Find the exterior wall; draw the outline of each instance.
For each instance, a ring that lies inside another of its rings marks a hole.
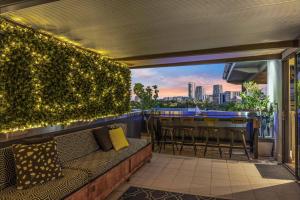
[[[268,93],[270,100],[274,105],[274,109],[275,113],[274,118],[274,127],[273,131],[274,131],[275,142],[274,155],[278,162],[282,162],[282,144],[283,134],[282,130],[283,126],[282,121],[282,109],[283,111],[282,102],[282,78],[283,80],[282,73],[282,64],[281,60],[272,60],[267,62],[267,77],[268,89]]]

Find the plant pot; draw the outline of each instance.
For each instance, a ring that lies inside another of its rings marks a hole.
[[[274,140],[273,138],[267,139],[265,138],[261,139],[263,138],[259,139],[258,144],[258,152],[259,156],[267,157],[271,157],[273,156],[274,144]]]

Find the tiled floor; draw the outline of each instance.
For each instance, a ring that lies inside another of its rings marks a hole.
[[[137,173],[133,175],[129,182],[127,182],[120,186],[108,199],[111,200],[117,199],[130,186],[137,186],[163,190],[202,195],[223,197],[231,199],[248,200],[300,200],[300,185],[293,180],[283,179],[277,179],[263,178],[253,162],[225,160],[212,159],[163,154],[154,153],[151,162],[142,167]]]

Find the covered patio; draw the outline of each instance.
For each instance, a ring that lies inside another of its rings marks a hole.
[[[236,0],[166,0],[162,1],[136,0],[111,1],[107,0],[27,0],[0,1],[0,200],[31,199],[89,199],[130,199],[134,200],[151,199],[221,199],[252,200],[268,199],[281,200],[295,200],[300,198],[299,178],[300,174],[299,90],[300,68],[299,61],[300,1]],[[216,63],[225,63],[223,79],[230,83],[239,84],[249,81],[267,85],[267,93],[270,104],[275,105],[272,115],[274,122],[269,135],[264,134],[261,127],[262,121],[259,114],[248,111],[228,111],[186,110],[163,110],[155,107],[145,110],[133,110],[130,104],[132,90],[130,70],[165,67],[184,67]],[[272,141],[272,155],[266,156],[262,152],[268,140]]]
[[[120,186],[108,199],[117,199],[130,187],[140,187],[158,190],[197,195],[229,199],[257,200],[264,199],[299,199],[299,185],[295,182],[293,177],[283,168],[275,163],[277,162],[263,160],[256,162],[230,160],[226,160],[203,158],[198,158],[187,156],[178,156],[154,153],[151,163],[143,167],[132,177],[130,181]],[[142,190],[140,193],[143,194]]]

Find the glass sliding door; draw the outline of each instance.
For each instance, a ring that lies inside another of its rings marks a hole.
[[[298,128],[298,119],[297,115],[298,101],[297,102],[298,96],[297,88],[298,78],[296,60],[296,55],[294,55],[283,61],[284,79],[283,91],[284,113],[284,136],[283,140],[284,146],[284,153],[283,151],[284,158],[284,162],[291,171],[296,174],[297,170],[298,156],[297,147],[296,149],[297,142]]]
[[[296,57],[296,74],[297,72],[295,88],[296,90],[296,102],[297,106],[296,122],[296,126],[295,145],[295,173],[298,179],[300,179],[300,53],[298,53]]]

